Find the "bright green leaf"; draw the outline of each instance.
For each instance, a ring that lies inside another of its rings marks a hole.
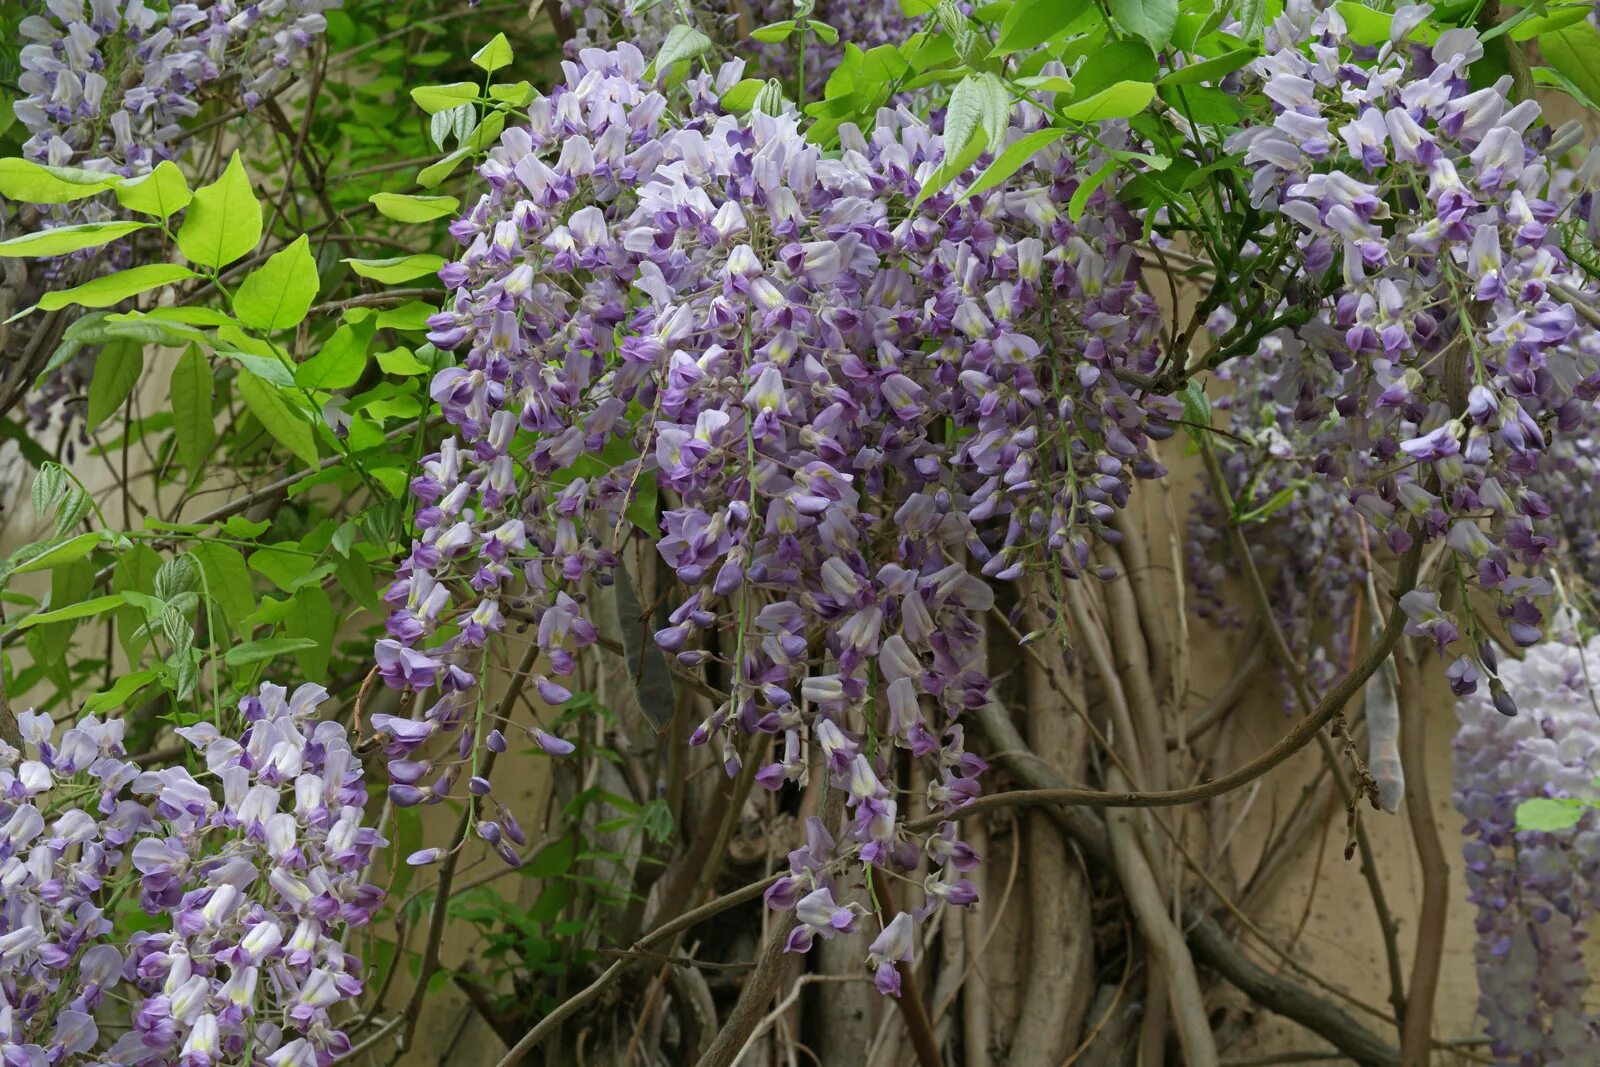
[[[761,79],[747,78],[737,83],[723,94],[720,99],[721,106],[726,110],[733,113],[742,113],[751,109],[764,84]]]
[[[236,386],[247,407],[271,436],[307,465],[316,466],[319,459],[313,430],[307,416],[287,401],[279,387],[249,372],[245,372],[237,378]]]
[[[345,259],[355,273],[361,276],[387,284],[397,284],[435,273],[446,263],[442,256],[429,253],[419,253],[406,256],[383,259]]]
[[[96,358],[88,393],[86,425],[89,430],[94,430],[123,405],[136,385],[144,368],[143,343],[120,339],[104,346]]]
[[[513,83],[503,83],[490,86],[489,97],[498,102],[507,103],[516,108],[522,108],[528,106],[537,94],[530,82],[523,80]]]
[[[424,188],[434,188],[452,173],[469,154],[469,149],[463,145],[422,170],[417,174],[417,183]]]
[[[264,332],[291,328],[303,321],[319,288],[319,279],[315,261],[310,254],[308,237],[302,234],[289,246],[275,253],[243,280],[234,296],[233,309],[238,318],[247,325]]]
[[[54,257],[89,248],[100,247],[128,234],[150,227],[149,223],[125,221],[88,223],[48,228],[0,242],[0,258],[37,257]]]
[[[92,695],[85,703],[83,709],[87,714],[98,714],[125,706],[135,695],[159,678],[155,671],[141,670],[121,675],[110,688]]]
[[[1539,38],[1539,46],[1547,62],[1583,94],[1591,105],[1600,104],[1600,31],[1592,23],[1585,21],[1542,34]]]
[[[448,110],[477,99],[479,90],[477,84],[470,82],[459,82],[446,85],[417,86],[410,90],[410,95],[414,102],[424,111],[430,114]]]
[[[50,311],[73,305],[95,308],[109,307],[135,295],[178,281],[197,276],[194,272],[177,264],[158,263],[134,268],[101,277],[71,289],[44,293],[36,307]]]
[[[1588,807],[1583,801],[1570,798],[1535,798],[1521,802],[1516,809],[1516,826],[1518,830],[1529,831],[1554,832],[1569,829],[1580,821]]]
[[[370,318],[356,324],[340,326],[326,341],[319,352],[296,369],[295,380],[306,388],[329,391],[348,387],[358,381],[366,365],[366,354],[369,343],[377,327],[376,318]]]
[[[46,204],[68,203],[96,195],[117,179],[115,175],[75,168],[45,166],[31,161],[13,157],[0,159],[0,197],[23,203]]]
[[[459,210],[460,202],[456,197],[408,195],[384,192],[373,194],[369,199],[381,214],[392,220],[409,223],[419,223],[455,214]]]
[[[1124,81],[1086,99],[1074,103],[1063,109],[1063,116],[1074,121],[1087,122],[1126,118],[1136,115],[1145,109],[1155,97],[1154,85],[1146,82]]]
[[[476,52],[471,58],[473,63],[480,68],[490,73],[510,65],[513,61],[513,52],[510,44],[504,33],[497,33],[491,41]]]
[[[217,181],[196,192],[177,235],[178,248],[192,262],[219,269],[254,251],[262,233],[262,207],[255,194],[239,153],[235,151],[227,167]]]
[[[210,363],[197,346],[190,345],[175,364],[170,379],[170,390],[174,432],[179,459],[192,474],[197,474],[203,469],[215,443],[214,406],[214,378]]]
[[[1350,40],[1354,43],[1367,46],[1375,46],[1389,42],[1393,13],[1377,10],[1354,0],[1341,0],[1335,6],[1340,16],[1344,19]]]
[[[47,611],[33,613],[23,618],[16,626],[19,630],[47,624],[96,616],[124,605],[127,601],[119,594],[100,597],[67,605],[63,607]]]
[[[677,63],[687,61],[705,53],[712,47],[712,42],[706,35],[688,25],[681,24],[673,27],[668,33],[652,65],[657,78],[669,76]]]
[[[752,39],[765,43],[780,43],[788,39],[796,28],[796,20],[785,20],[760,27],[752,31],[750,35]]]
[[[1028,133],[1011,144],[987,167],[976,177],[972,184],[957,197],[958,202],[983,193],[1007,180],[1034,157],[1043,148],[1059,139],[1068,132],[1065,128],[1052,127]]]
[[[164,160],[152,171],[139,177],[126,179],[113,186],[113,192],[122,206],[136,212],[165,219],[189,205],[193,197],[185,176],[171,160]]]
[[[97,531],[79,535],[33,556],[14,568],[13,573],[20,574],[46,570],[83,558],[109,539],[110,535],[102,531]]]
[[[428,374],[431,368],[417,359],[410,349],[396,348],[376,355],[376,360],[382,370],[387,373],[406,376]]]
[[[1113,159],[1107,161],[1081,182],[1069,201],[1068,208],[1069,219],[1074,223],[1080,221],[1089,199],[1093,194],[1115,170],[1118,164],[1118,160]]]

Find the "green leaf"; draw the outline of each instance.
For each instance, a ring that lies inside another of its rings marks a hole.
[[[327,593],[318,585],[308,585],[297,592],[291,602],[284,623],[287,635],[312,642],[294,653],[301,676],[308,682],[325,681],[332,651],[336,620],[333,605]]]
[[[1159,68],[1155,55],[1145,42],[1131,39],[1107,43],[1089,55],[1073,77],[1076,97],[1089,98],[1122,81],[1128,80],[1153,82],[1157,78]]]
[[[1547,62],[1581,92],[1591,106],[1600,105],[1600,31],[1590,22],[1581,22],[1539,35],[1539,46]]]
[[[39,257],[54,257],[89,248],[100,247],[130,233],[150,227],[149,223],[126,221],[111,221],[54,227],[27,234],[0,242],[0,258]]]
[[[379,213],[392,220],[408,223],[420,223],[451,215],[459,211],[460,201],[454,196],[432,196],[408,195],[384,192],[373,194],[368,200],[376,206]]]
[[[1154,49],[1163,49],[1170,41],[1177,24],[1178,10],[1178,0],[1108,0],[1108,5],[1113,17],[1119,25],[1149,42]]]
[[[452,173],[468,155],[471,149],[463,145],[422,170],[417,174],[417,183],[424,188],[434,188]]]
[[[510,65],[513,61],[513,52],[510,44],[504,33],[497,33],[491,41],[471,56],[473,64],[490,73]]]
[[[343,325],[336,329],[317,354],[296,368],[295,379],[298,384],[310,389],[331,391],[353,385],[360,377],[365,368],[367,348],[377,326],[376,318],[369,318],[359,323]]]
[[[1345,21],[1349,38],[1355,44],[1373,46],[1387,43],[1390,38],[1390,30],[1393,19],[1392,13],[1374,9],[1356,0],[1342,0],[1334,6]]]
[[[1265,22],[1265,0],[1241,0],[1238,12],[1240,26],[1239,37],[1246,42],[1252,44],[1262,39]]]
[[[228,349],[218,348],[218,354],[234,360],[250,373],[281,388],[289,388],[295,385],[295,368],[276,355],[265,355]]]
[[[155,671],[141,670],[120,676],[109,689],[94,694],[84,703],[84,713],[97,714],[125,706],[133,696],[157,680],[158,676]]]
[[[1127,118],[1142,112],[1155,97],[1155,87],[1147,82],[1123,81],[1086,99],[1070,105],[1061,112],[1068,119],[1085,122]]]
[[[565,874],[571,867],[576,856],[577,844],[575,838],[569,836],[561,838],[537,852],[522,870],[523,874],[530,877],[551,878]]]
[[[1584,801],[1572,798],[1536,798],[1521,802],[1516,808],[1516,828],[1521,831],[1555,832],[1569,829],[1578,823],[1589,806]]]
[[[432,368],[417,359],[411,350],[402,347],[378,353],[375,358],[381,369],[386,373],[405,376],[428,374]]]
[[[706,35],[690,26],[681,24],[673,27],[668,33],[652,65],[657,79],[669,76],[676,64],[688,61],[711,50],[712,42]]]
[[[1003,83],[992,75],[972,74],[963,79],[952,92],[945,117],[944,144],[946,158],[961,157],[971,145],[997,144],[1004,131],[1008,101]],[[994,94],[999,86],[999,100]]]
[[[246,633],[243,622],[255,612],[254,584],[241,553],[230,545],[216,541],[200,540],[193,544],[189,552],[199,563],[204,576],[206,590],[222,612],[223,616],[236,632]]]
[[[1069,201],[1068,210],[1069,219],[1075,224],[1080,220],[1090,197],[1116,169],[1119,161],[1110,158],[1079,184]]]
[[[216,437],[214,421],[214,376],[209,362],[197,346],[191,344],[175,363],[169,383],[176,444],[179,460],[194,474],[199,474],[210,456]]]
[[[102,531],[96,531],[79,535],[31,557],[14,568],[12,573],[21,574],[47,570],[85,557],[96,548],[110,539],[110,535]]]
[[[189,205],[194,197],[181,170],[169,160],[163,160],[150,173],[134,178],[125,179],[113,186],[113,191],[120,204],[130,210],[164,219]]]
[[[162,563],[160,555],[144,544],[137,543],[118,556],[112,572],[112,588],[121,593],[136,595],[148,593],[153,588],[154,578]],[[129,607],[117,610],[116,623],[118,640],[130,662],[137,662],[147,642],[147,637],[138,632],[146,617],[144,610],[130,602]]]
[[[1202,383],[1192,378],[1187,384],[1182,395],[1185,418],[1185,432],[1197,446],[1202,441],[1205,431],[1212,423],[1212,411],[1209,397]]]
[[[839,40],[839,30],[827,23],[806,19],[805,28],[819,38],[824,44],[835,45]]]
[[[1001,24],[998,41],[991,55],[999,56],[1033,48],[1064,30],[1089,6],[1090,0],[1019,0],[1009,10]]]
[[[246,406],[271,436],[307,465],[315,467],[319,459],[312,426],[304,414],[285,400],[279,387],[247,371],[237,379],[237,389]]]
[[[0,417],[0,441],[8,440],[15,442],[23,458],[30,464],[37,468],[49,461],[50,456],[37,442],[33,433],[7,417]]]
[[[144,367],[143,344],[135,341],[119,340],[106,345],[97,356],[88,392],[86,426],[92,432],[123,405],[136,385]]]
[[[976,177],[971,185],[956,197],[958,203],[996,187],[1008,179],[1033,158],[1040,150],[1059,139],[1068,132],[1064,127],[1050,127],[1023,136],[1010,145],[987,167]]]
[[[38,204],[54,204],[67,203],[97,195],[116,179],[115,175],[75,168],[46,166],[19,158],[0,158],[0,196],[18,202]]]
[[[36,612],[25,617],[16,625],[18,630],[51,623],[92,617],[122,606],[127,602],[120,594],[103,596],[43,612]]]
[[[489,89],[489,97],[493,100],[510,104],[513,108],[526,108],[537,94],[531,83],[525,80],[516,82],[491,85]]]
[[[179,250],[192,262],[219,269],[252,252],[260,240],[263,225],[262,208],[253,191],[250,179],[239,154],[236,150],[227,167],[217,181],[196,192],[177,235]]]
[[[430,114],[450,110],[464,103],[475,101],[478,97],[478,86],[471,82],[459,82],[446,85],[416,86],[410,90],[410,97],[422,110]]]
[[[1537,14],[1537,6],[1525,7],[1514,17],[1497,25],[1479,37],[1483,40],[1491,39],[1499,32],[1508,32],[1514,41],[1525,41],[1586,19],[1592,14],[1592,7],[1587,4],[1572,4],[1567,7],[1542,16]]]
[[[1258,56],[1259,52],[1254,48],[1244,48],[1231,51],[1217,57],[1190,64],[1172,71],[1161,77],[1157,83],[1161,86],[1181,85],[1220,80],[1225,75],[1242,68]]]
[[[308,237],[303,234],[287,247],[275,253],[243,280],[234,296],[233,309],[238,318],[247,325],[264,332],[291,328],[303,321],[320,285],[316,264],[310,253]]]
[[[750,110],[765,83],[760,79],[748,78],[737,83],[720,96],[720,103],[724,110],[734,113],[741,113]]]
[[[1297,480],[1274,493],[1266,502],[1236,517],[1239,524],[1250,524],[1264,521],[1293,501],[1296,496],[1308,483],[1303,480]]]
[[[435,273],[446,263],[442,256],[429,253],[419,253],[406,256],[382,259],[346,259],[342,261],[349,264],[354,272],[362,277],[371,279],[387,284],[397,284]]]
[[[750,37],[757,41],[765,43],[780,43],[788,39],[794,31],[797,24],[795,20],[785,20],[760,27],[752,31]]]
[[[312,569],[313,556],[298,550],[296,542],[286,542],[275,545],[261,547],[250,555],[249,567],[266,577],[283,592],[294,594],[316,573]]]
[[[73,305],[95,308],[109,307],[135,295],[178,281],[197,276],[194,272],[178,264],[157,263],[134,268],[101,277],[71,289],[44,293],[37,306],[41,310],[51,311]]]
[[[303,638],[273,637],[260,640],[245,642],[229,649],[224,655],[224,662],[231,667],[237,667],[267,661],[282,655],[312,647],[316,642]]]

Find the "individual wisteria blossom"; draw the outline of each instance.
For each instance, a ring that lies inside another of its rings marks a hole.
[[[210,723],[180,729],[199,767],[143,771],[125,757],[122,722],[85,717],[56,737],[49,716],[25,712],[18,716],[26,751],[0,745],[0,1042],[7,1066],[179,1064],[194,1067],[246,1062],[274,1067],[331,1063],[351,1047],[329,1010],[362,991],[362,966],[343,946],[345,931],[368,923],[384,895],[363,877],[383,837],[362,823],[367,787],[342,725],[316,718],[327,692],[312,684],[293,691],[265,683],[240,703],[237,736]],[[129,909],[150,916],[127,941],[117,937]],[[126,1003],[126,1025],[104,1026],[106,1005]]]
[[[806,142],[797,115],[722,115],[715,100],[744,73],[739,62],[689,80],[679,104],[645,80],[646,57],[625,43],[610,52],[583,50],[553,93],[532,103],[529,126],[509,128],[479,173],[489,189],[451,228],[465,251],[439,273],[451,292],[429,335],[458,362],[435,377],[431,393],[455,431],[413,481],[418,538],[385,597],[393,610],[377,655],[387,683],[435,693],[421,719],[374,722],[398,768],[397,803],[439,801],[466,770],[480,726],[476,690],[486,641],[515,617],[544,653],[535,684],[548,703],[566,700],[563,678],[597,633],[585,614],[585,582],[611,580],[638,484],[651,479],[676,501],[649,532],[681,589],[654,641],[687,670],[720,661],[730,698],[692,733],[736,774],[743,737],[757,737],[755,780],[772,790],[807,781],[814,750],[849,812],[829,862],[927,870],[913,916],[976,899],[953,825],[928,838],[905,832],[902,759],[925,762],[927,809],[948,815],[976,797],[985,762],[966,749],[962,714],[990,699],[979,622],[995,605],[990,580],[1059,583],[1097,572],[1090,550],[1137,478],[1162,474],[1148,443],[1169,436],[1180,406],[1125,383],[1156,370],[1159,309],[1139,288],[1138,221],[1102,187],[1077,225],[1064,207],[1100,160],[1047,151],[1001,188],[958,204],[947,191],[906,212],[944,157],[939,129],[904,109],[883,111],[874,130],[843,127],[837,159]],[[1041,128],[1045,114],[1019,106],[1007,140]],[[619,439],[634,458],[597,470],[591,458]],[[519,430],[539,434],[529,453],[512,454]],[[454,734],[454,758],[420,751]],[[1126,143],[1127,131],[1106,130],[1107,144]]]
[[[245,103],[251,107],[281,82],[287,69],[326,28],[325,11],[341,6],[344,0],[216,0],[212,3],[159,4],[142,0],[46,0],[39,11],[22,19],[19,88],[25,95],[14,104],[16,117],[31,134],[22,147],[25,156],[40,162],[137,176],[173,154],[183,139],[183,122],[198,113],[204,87],[236,73]]]
[[[1586,1003],[1591,982],[1585,936],[1600,905],[1600,824],[1591,810],[1571,830],[1517,831],[1516,810],[1524,800],[1546,797],[1593,798],[1600,769],[1600,724],[1591,679],[1600,678],[1600,639],[1577,647],[1551,640],[1528,650],[1525,660],[1504,663],[1499,674],[1522,713],[1509,719],[1486,693],[1459,700],[1460,729],[1454,741],[1454,802],[1464,819],[1465,878],[1477,912],[1474,957],[1479,977],[1479,1008],[1497,1062],[1524,1065],[1575,1065],[1590,1062],[1600,1034],[1600,1018]]]

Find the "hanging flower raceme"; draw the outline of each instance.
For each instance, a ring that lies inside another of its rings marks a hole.
[[[56,738],[50,717],[26,712],[18,716],[26,752],[0,745],[0,1036],[7,1064],[214,1064],[245,1062],[276,1067],[329,1063],[351,1047],[328,1010],[362,991],[362,966],[342,944],[345,930],[368,923],[383,899],[382,890],[363,881],[382,836],[361,824],[367,795],[360,766],[341,726],[315,717],[327,692],[311,684],[293,691],[266,683],[240,704],[243,729],[235,739],[209,723],[180,729],[202,770],[140,770],[122,750],[123,723],[86,717]],[[150,917],[126,943],[116,939],[117,909],[141,910]],[[123,1026],[106,1026],[108,1009],[124,1002]]]
[[[326,28],[325,11],[341,6],[343,0],[217,0],[211,4],[178,3],[165,10],[144,0],[46,0],[42,10],[23,19],[20,88],[25,96],[14,105],[17,118],[31,135],[22,148],[25,156],[40,162],[138,176],[172,155],[183,138],[182,122],[198,113],[202,88],[237,73],[247,107],[281,84],[289,67]]]
[[[1581,426],[1600,383],[1600,334],[1576,313],[1572,302],[1593,300],[1593,285],[1563,247],[1564,226],[1589,219],[1588,176],[1558,173],[1553,163],[1577,142],[1571,132],[1543,127],[1534,101],[1509,102],[1510,78],[1474,91],[1466,70],[1484,51],[1475,29],[1450,30],[1428,46],[1408,40],[1428,9],[1404,8],[1393,16],[1390,41],[1373,50],[1351,43],[1339,11],[1298,4],[1268,28],[1270,52],[1245,75],[1275,105],[1274,121],[1237,132],[1229,144],[1253,170],[1252,201],[1278,220],[1259,240],[1263,256],[1284,255],[1284,273],[1271,283],[1284,301],[1268,317],[1296,308],[1302,321],[1276,331],[1259,355],[1233,372],[1245,387],[1271,399],[1270,428],[1291,463],[1262,452],[1234,463],[1285,487],[1295,477],[1328,485],[1348,501],[1332,507],[1346,559],[1370,549],[1406,550],[1415,537],[1447,543],[1442,585],[1476,587],[1494,595],[1511,636],[1521,645],[1539,640],[1547,582],[1538,574],[1557,538],[1548,503],[1533,481],[1554,439]],[[1457,638],[1473,638],[1456,675],[1465,689],[1490,670],[1473,646],[1483,644],[1476,624],[1420,594],[1407,601],[1409,632],[1426,634],[1447,654],[1461,656]],[[1369,568],[1364,558],[1334,583],[1346,589]]]
[[[465,252],[440,272],[452,295],[431,323],[433,343],[458,355],[431,390],[456,432],[415,478],[418,537],[386,597],[393,610],[377,659],[388,684],[438,693],[422,718],[375,721],[390,753],[396,803],[435,802],[448,795],[481,729],[474,693],[486,641],[511,618],[527,621],[545,658],[539,693],[560,704],[577,655],[597,638],[584,606],[586,583],[610,581],[637,487],[649,479],[674,500],[651,534],[680,591],[654,641],[685,670],[719,662],[728,697],[693,733],[694,744],[713,744],[730,775],[756,757],[755,779],[770,790],[807,781],[815,751],[850,812],[827,862],[930,869],[910,921],[976,896],[962,874],[976,859],[947,824],[930,838],[905,832],[903,760],[925,762],[927,810],[949,815],[976,797],[984,762],[965,748],[961,715],[989,699],[980,623],[995,601],[988,579],[1072,580],[1090,569],[1090,547],[1138,477],[1160,474],[1147,442],[1170,434],[1177,407],[1125,386],[1157,369],[1158,308],[1138,289],[1137,220],[1100,189],[1079,225],[1063,209],[1098,160],[1048,151],[1000,188],[960,203],[945,192],[908,211],[944,154],[938,130],[904,110],[883,112],[873,131],[844,127],[838,159],[807,143],[795,114],[733,117],[706,105],[743,73],[738,63],[686,85],[687,109],[644,80],[644,56],[624,45],[567,63],[565,83],[530,107],[530,126],[508,130],[480,171],[489,191],[451,228]],[[459,730],[455,759],[422,758],[420,750]],[[1039,129],[1046,117],[1020,107],[1008,140]],[[533,731],[540,748],[560,754],[549,734]],[[595,456],[634,455],[608,467]]]
[[[1460,727],[1455,739],[1455,805],[1465,820],[1465,878],[1477,912],[1474,956],[1479,978],[1479,1009],[1498,1062],[1533,1065],[1584,1062],[1600,1037],[1600,1019],[1585,1006],[1591,979],[1584,948],[1587,929],[1600,906],[1600,831],[1591,811],[1569,830],[1552,831],[1517,830],[1517,808],[1525,800],[1554,797],[1593,797],[1600,740],[1591,678],[1600,677],[1600,642],[1593,640],[1579,648],[1552,641],[1530,649],[1524,660],[1506,662],[1499,675],[1522,714],[1508,719],[1494,700],[1481,693],[1457,702]]]

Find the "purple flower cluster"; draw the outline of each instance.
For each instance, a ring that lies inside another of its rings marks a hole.
[[[1514,639],[1525,645],[1539,640],[1547,581],[1525,573],[1540,566],[1557,541],[1549,503],[1529,482],[1556,435],[1579,428],[1600,385],[1600,333],[1577,316],[1570,301],[1592,299],[1592,285],[1562,249],[1559,222],[1588,208],[1587,188],[1600,174],[1552,179],[1552,161],[1576,143],[1575,133],[1541,126],[1536,102],[1509,103],[1510,78],[1473,91],[1466,69],[1484,51],[1475,29],[1449,30],[1428,47],[1407,40],[1429,8],[1404,8],[1394,14],[1390,41],[1375,50],[1350,43],[1339,11],[1298,4],[1269,27],[1270,52],[1251,67],[1252,84],[1275,104],[1274,122],[1241,130],[1228,142],[1252,170],[1253,203],[1276,214],[1278,227],[1263,244],[1293,240],[1280,290],[1312,308],[1310,321],[1284,331],[1270,363],[1270,387],[1296,426],[1287,437],[1372,529],[1375,543],[1402,552],[1414,536],[1447,542],[1443,581],[1491,591]],[[1437,593],[1422,589],[1407,600],[1408,630],[1446,650],[1474,629],[1440,609]],[[1452,668],[1459,690],[1470,689],[1489,665],[1470,649]]]
[[[1455,742],[1455,805],[1465,819],[1465,876],[1477,912],[1475,957],[1480,985],[1479,1007],[1498,1062],[1534,1065],[1587,1062],[1600,1038],[1600,1019],[1585,1003],[1591,981],[1584,950],[1589,925],[1600,906],[1600,825],[1591,811],[1570,831],[1517,831],[1516,813],[1519,803],[1536,797],[1591,797],[1600,767],[1600,726],[1591,679],[1600,677],[1600,640],[1578,648],[1551,641],[1530,649],[1524,660],[1505,663],[1500,676],[1524,714],[1508,720],[1485,693],[1460,700],[1456,706],[1461,723]]]
[[[22,20],[19,88],[27,95],[15,103],[16,116],[31,135],[22,148],[28,159],[137,176],[173,154],[183,137],[183,122],[199,112],[201,89],[228,75],[238,74],[245,103],[250,106],[281,82],[285,69],[326,29],[325,11],[340,6],[343,0],[218,0],[210,4],[178,3],[165,10],[144,0],[45,0],[43,10]]]
[[[7,1066],[183,1064],[190,1067],[246,1062],[274,1067],[324,1067],[350,1048],[328,1011],[362,991],[361,964],[343,948],[342,931],[368,922],[383,899],[382,890],[362,880],[382,836],[361,824],[367,795],[360,766],[340,724],[315,719],[326,693],[320,686],[304,685],[292,693],[268,683],[239,704],[244,728],[236,740],[209,723],[179,730],[205,769],[193,773],[181,766],[143,772],[122,750],[123,723],[86,717],[55,739],[48,715],[19,715],[26,753],[0,745],[0,1030]],[[124,943],[117,936],[127,909],[152,917]],[[125,1026],[104,1008],[126,1002]]]
[[[944,156],[939,130],[903,109],[884,112],[871,132],[845,126],[837,159],[807,143],[795,114],[734,119],[710,105],[743,72],[737,63],[687,85],[689,120],[671,124],[668,97],[644,81],[645,57],[624,45],[567,63],[565,83],[532,104],[529,127],[509,129],[479,171],[489,190],[451,229],[466,251],[440,272],[452,295],[432,322],[431,341],[460,360],[435,378],[431,393],[457,432],[414,479],[419,537],[386,596],[393,610],[377,657],[388,684],[440,693],[421,719],[379,722],[405,802],[442,798],[473,752],[474,717],[483,643],[512,616],[530,623],[547,668],[535,681],[546,702],[562,703],[576,654],[597,639],[583,602],[587,580],[610,581],[628,507],[645,479],[670,496],[656,547],[680,589],[655,643],[687,670],[715,661],[731,695],[693,734],[694,744],[714,743],[730,775],[754,752],[757,780],[771,790],[808,780],[813,751],[850,807],[843,840],[807,864],[875,863],[903,872],[932,861],[914,917],[974,899],[963,873],[977,860],[948,826],[924,839],[904,831],[902,764],[925,761],[928,809],[948,814],[976,797],[984,762],[965,748],[961,714],[989,699],[979,620],[995,606],[989,580],[1067,581],[1091,570],[1090,547],[1138,476],[1160,475],[1147,443],[1170,434],[1177,406],[1135,395],[1122,377],[1151,374],[1158,360],[1158,306],[1138,289],[1137,221],[1102,188],[1079,225],[1063,209],[1097,160],[1046,152],[1002,187],[958,205],[948,191],[907,210]],[[440,766],[417,757],[422,745],[459,730],[455,759]],[[1007,140],[1040,128],[1046,116],[1020,107]],[[607,469],[593,458],[620,440],[635,457]]]

